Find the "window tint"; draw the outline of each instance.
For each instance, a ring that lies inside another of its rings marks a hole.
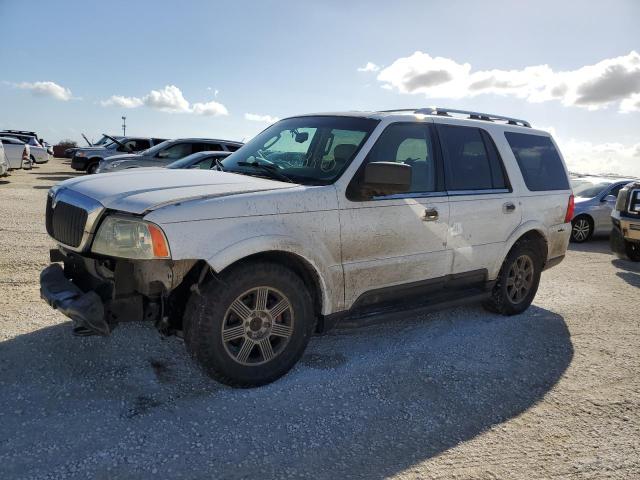
[[[394,162],[407,164],[412,167],[412,181],[409,193],[430,192],[436,191],[436,172],[435,159],[429,127],[424,124],[408,124],[396,123],[386,128],[374,145],[362,165],[372,162]]]
[[[226,144],[226,147],[227,151],[232,152],[233,152],[237,151],[240,147],[241,146]]]
[[[134,140],[135,145],[134,146],[134,151],[139,151],[148,149],[151,145],[149,140],[145,139],[138,139]]]
[[[193,145],[193,152],[208,151],[222,151],[222,147],[220,144],[212,143],[198,143]]]
[[[155,145],[159,145],[158,144],[163,142],[164,140],[165,142],[165,139],[153,138],[153,140],[152,138],[154,146]]]
[[[618,194],[621,189],[625,186],[623,183],[612,188],[608,195],[612,195],[617,197]]]
[[[505,132],[505,136],[513,152],[519,166],[528,189],[532,191],[563,190],[569,190],[569,184],[566,173],[559,155],[550,138],[545,136],[509,132]]]
[[[508,187],[497,150],[488,134],[477,128],[447,125],[439,125],[437,126],[443,152],[445,165],[445,182],[447,190],[451,191],[462,190],[477,190],[504,189]]]

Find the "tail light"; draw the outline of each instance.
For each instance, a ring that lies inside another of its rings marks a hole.
[[[574,196],[575,195],[571,194],[568,201],[566,213],[565,218],[565,223],[569,223],[572,219],[574,214],[575,206],[574,200]]]

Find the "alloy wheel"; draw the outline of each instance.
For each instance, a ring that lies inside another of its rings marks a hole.
[[[222,339],[226,352],[237,362],[246,366],[253,366],[266,363],[272,360],[284,350],[293,332],[294,324],[294,314],[291,302],[283,293],[271,287],[261,286],[247,291],[237,297],[226,311],[222,327]]]
[[[515,259],[508,272],[506,284],[507,294],[512,303],[516,304],[524,300],[530,291],[533,284],[534,274],[534,265],[532,259],[527,255],[521,255]]]
[[[590,225],[587,219],[583,218],[578,218],[574,223],[572,228],[573,234],[574,239],[579,242],[585,241],[588,238],[590,230]]]

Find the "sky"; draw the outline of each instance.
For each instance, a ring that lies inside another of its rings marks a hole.
[[[67,138],[82,142],[81,132],[96,140],[104,133],[121,134],[122,115],[127,116],[127,134],[172,138],[197,136],[246,141],[279,118],[313,112],[445,106],[522,118],[553,133],[572,172],[640,174],[640,0],[582,1],[362,1],[358,0],[278,1],[150,1],[0,0],[0,128],[34,130],[52,144]]]

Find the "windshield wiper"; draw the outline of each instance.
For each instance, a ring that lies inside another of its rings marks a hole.
[[[290,183],[296,183],[292,179],[280,172],[278,168],[274,165],[264,164],[254,161],[254,162],[239,161],[236,165],[243,166],[248,166],[252,167],[257,168],[268,174],[272,178],[276,178],[283,181]]]

